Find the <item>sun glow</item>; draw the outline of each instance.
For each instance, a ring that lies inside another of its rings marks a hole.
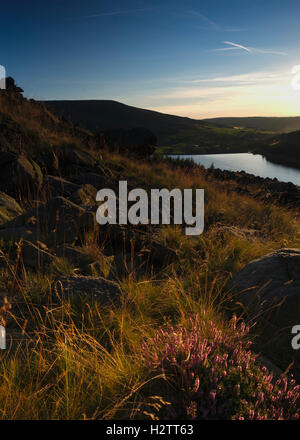
[[[174,114],[195,118],[230,116],[298,116],[300,113],[300,89],[294,86],[299,84],[299,70],[290,70],[283,73],[267,73],[243,75],[195,80],[190,82],[185,86],[169,89],[167,92],[157,95],[157,100],[163,100],[169,104],[155,105],[147,108],[165,113]],[[151,99],[155,99],[154,95]]]

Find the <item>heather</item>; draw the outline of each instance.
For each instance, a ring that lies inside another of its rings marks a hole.
[[[295,380],[285,376],[277,378],[265,368],[258,364],[256,355],[250,349],[252,342],[246,339],[250,329],[243,322],[239,324],[235,315],[230,322],[230,333],[219,331],[213,321],[205,319],[205,309],[201,314],[189,319],[186,327],[181,326],[157,330],[154,339],[143,344],[143,357],[145,364],[155,372],[163,375],[170,388],[169,392],[170,406],[166,405],[161,416],[170,419],[196,419],[203,420],[214,419],[269,420],[298,419],[300,414],[300,386],[295,384]]]

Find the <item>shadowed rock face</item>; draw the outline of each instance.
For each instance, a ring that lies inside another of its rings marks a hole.
[[[85,252],[81,249],[78,247],[73,246],[66,244],[62,244],[64,245],[59,245],[56,250],[56,254],[58,257],[62,257],[67,259],[70,262],[81,269],[81,270],[86,271],[88,266],[94,262],[94,258],[86,252]]]
[[[46,184],[47,196],[49,196],[49,198],[60,196],[68,198],[69,197],[76,191],[81,188],[80,187],[80,186],[60,177],[48,175],[46,179]]]
[[[11,100],[13,96],[18,97],[22,98],[22,94],[24,91],[23,89],[16,85],[15,80],[11,77],[6,77],[5,82],[6,82],[6,86],[5,89],[1,89],[0,92],[2,94],[9,95]]]
[[[89,172],[85,173],[83,173],[74,177],[73,180],[80,185],[83,185],[88,184],[93,186],[98,190],[109,186],[111,183],[106,177],[100,174]]]
[[[16,240],[22,236],[30,241],[35,240],[36,236],[45,241],[50,246],[66,243],[73,244],[81,235],[85,231],[93,229],[96,224],[95,214],[77,205],[64,197],[59,196],[51,199],[45,203],[39,203],[29,211],[17,217],[4,225],[4,229],[0,229],[0,237],[6,240]]]
[[[265,256],[250,263],[234,276],[232,280],[232,286],[243,302],[251,307],[252,312],[257,313],[270,308],[270,306],[278,304],[284,300],[284,302],[279,309],[272,313],[272,320],[274,324],[281,325],[295,325],[300,319],[300,249],[282,249]]]
[[[34,195],[41,188],[43,181],[43,176],[40,167],[32,160],[26,158],[23,154],[17,155],[7,152],[0,152],[0,189],[5,192],[15,195],[24,196]]]
[[[1,225],[14,218],[22,214],[22,209],[18,203],[17,204],[16,200],[4,193],[0,192],[0,225]]]
[[[300,249],[280,249],[250,263],[232,277],[231,286],[239,301],[244,305],[249,318],[257,323],[257,329],[262,330],[262,345],[270,358],[278,365],[285,369],[291,362],[295,362],[294,371],[299,381],[300,377],[300,353],[292,349],[291,342],[293,336],[291,332],[292,327],[300,324]]]

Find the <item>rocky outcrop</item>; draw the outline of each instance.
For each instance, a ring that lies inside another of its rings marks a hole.
[[[9,77],[5,78],[5,89],[0,89],[0,93],[3,94],[9,95],[10,99],[13,99],[13,97],[18,97],[23,99],[22,94],[24,91],[23,89],[16,85],[15,81],[12,77]]]
[[[105,279],[101,277],[85,276],[71,276],[69,277],[62,277],[58,279],[53,287],[53,293],[61,298],[70,299],[76,302],[76,300],[92,301],[96,301],[102,304],[109,304],[119,299],[121,291],[117,283]]]
[[[51,199],[51,198],[59,196],[62,196],[66,198],[70,197],[76,190],[80,189],[80,186],[60,177],[49,175],[48,175],[46,179],[45,186],[47,198]]]
[[[243,171],[237,172],[211,168],[206,170],[205,171],[205,175],[208,180],[216,179],[226,183],[232,181],[238,185],[233,188],[236,192],[243,194],[247,194],[259,199],[274,202],[278,204],[295,208],[300,207],[300,187],[290,182],[281,182],[276,178],[273,179],[269,178],[264,178],[247,173]]]
[[[15,199],[2,192],[0,192],[0,226],[5,223],[22,214],[23,211],[21,207],[16,201]]]
[[[79,148],[75,146],[69,145],[64,145],[66,146],[54,147],[40,153],[38,158],[40,166],[45,170],[45,173],[52,175],[61,175],[68,176],[83,172],[89,171],[93,170],[96,165],[96,161],[90,153]]]
[[[90,170],[94,168],[96,164],[96,162],[92,156],[87,152],[73,146],[66,146],[55,150],[55,154],[59,163],[59,169],[64,171],[66,175],[72,174],[76,174],[82,172],[86,170]]]
[[[83,231],[87,231],[94,227],[96,223],[95,214],[87,211],[81,207],[63,197],[55,197],[47,202],[46,204],[40,206],[32,213],[38,220],[42,236],[45,236],[49,245],[67,243],[71,244],[80,238]]]
[[[55,258],[55,254],[51,253],[45,244],[39,241],[35,242],[24,240],[21,247],[21,253],[23,262],[26,267],[30,267],[37,270],[43,269],[51,263]]]
[[[295,325],[300,318],[300,249],[282,249],[254,261],[245,266],[241,271],[234,275],[232,282],[233,288],[239,292],[239,296],[243,303],[251,307],[252,313],[257,314],[268,310],[273,323],[280,326]],[[280,302],[282,305],[275,310],[271,311],[272,306],[277,306]]]
[[[96,198],[97,190],[95,187],[89,184],[84,184],[75,191],[74,191],[69,199],[71,201],[81,206],[88,207],[95,207],[95,211],[96,213],[97,205]]]
[[[9,194],[18,196],[20,198],[29,197],[34,198],[41,188],[43,181],[43,176],[40,168],[33,160],[26,158],[23,154],[17,155],[7,152],[0,152],[0,190]]]
[[[79,247],[72,246],[67,244],[64,244],[57,247],[56,251],[56,255],[59,257],[65,258],[73,265],[77,268],[79,268],[81,272],[90,272],[89,265],[93,263],[95,259],[90,255]]]
[[[22,239],[25,239],[31,241],[35,241],[36,239],[36,228],[29,226],[20,226],[16,227],[12,226],[4,229],[0,229],[0,238],[4,240],[6,242],[18,242]]]
[[[83,233],[93,229],[96,225],[96,220],[95,213],[77,205],[64,197],[59,196],[51,199],[45,203],[39,203],[32,209],[4,225],[2,230],[0,230],[0,237],[9,240],[16,240],[21,235],[26,233],[26,239],[30,240],[27,231],[32,234],[32,241],[38,238],[45,242],[49,246],[54,246],[65,243],[73,244],[81,238]]]
[[[231,288],[237,296],[237,300],[243,304],[244,310],[252,322],[256,321],[258,330],[261,336],[262,345],[267,355],[277,365],[284,369],[293,361],[295,365],[294,370],[300,379],[300,353],[292,349],[291,343],[292,337],[291,328],[296,325],[300,325],[300,249],[280,249],[248,264],[240,271],[234,275],[231,281]]]
[[[263,232],[256,229],[252,229],[242,228],[234,226],[229,226],[218,223],[214,225],[211,229],[215,230],[218,237],[223,238],[226,234],[230,235],[239,239],[253,240],[254,239],[261,239],[266,238]]]
[[[99,190],[103,188],[110,187],[109,185],[110,183],[108,179],[104,176],[100,174],[89,172],[85,173],[83,173],[74,177],[73,181],[79,185],[83,185],[88,184],[93,186],[98,190]]]
[[[48,175],[46,179],[47,182],[45,187],[46,191],[47,198],[51,199],[54,197],[61,196],[68,199],[72,202],[81,206],[88,206],[92,207],[96,205],[96,199],[97,189],[93,186],[89,184],[77,184],[69,181],[60,177]]]

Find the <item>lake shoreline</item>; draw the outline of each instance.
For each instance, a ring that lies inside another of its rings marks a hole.
[[[245,194],[255,199],[258,199],[264,202],[270,202],[282,207],[295,209],[298,211],[300,208],[300,185],[297,185],[291,182],[284,182],[275,177],[274,178],[266,177],[261,177],[254,174],[243,171],[237,171],[223,170],[219,168],[206,168],[198,162],[194,166],[201,168],[201,173],[204,173],[204,177],[206,181],[211,182],[215,181],[222,182],[227,188],[228,192],[235,192],[242,195]],[[191,166],[188,163],[187,167]]]
[[[300,187],[291,182],[282,182],[275,178],[265,178],[261,177],[241,171],[237,172],[227,170],[215,169],[211,168],[209,169],[205,169],[207,181],[216,180],[224,182],[234,181],[236,185],[234,191],[243,194],[248,194],[254,198],[269,202],[276,203],[277,205],[284,206],[289,208],[298,209],[300,208]]]
[[[257,152],[253,153],[247,153],[235,153],[196,155],[167,155],[170,157],[191,160],[207,169],[212,168],[235,172],[239,172],[243,171],[249,174],[262,178],[276,179],[282,182],[290,182],[296,185],[300,186],[300,170],[291,164],[282,165],[282,164],[271,161],[265,156]]]
[[[286,166],[295,169],[300,170],[300,158],[293,156],[288,156],[268,151],[271,149],[261,148],[254,147],[256,148],[247,147],[249,148],[237,147],[222,147],[222,151],[219,147],[200,147],[192,146],[190,147],[179,148],[167,147],[159,147],[158,154],[170,155],[174,156],[189,155],[193,156],[202,155],[207,155],[238,154],[247,153],[255,155],[260,155],[267,159],[271,163],[278,165]]]

